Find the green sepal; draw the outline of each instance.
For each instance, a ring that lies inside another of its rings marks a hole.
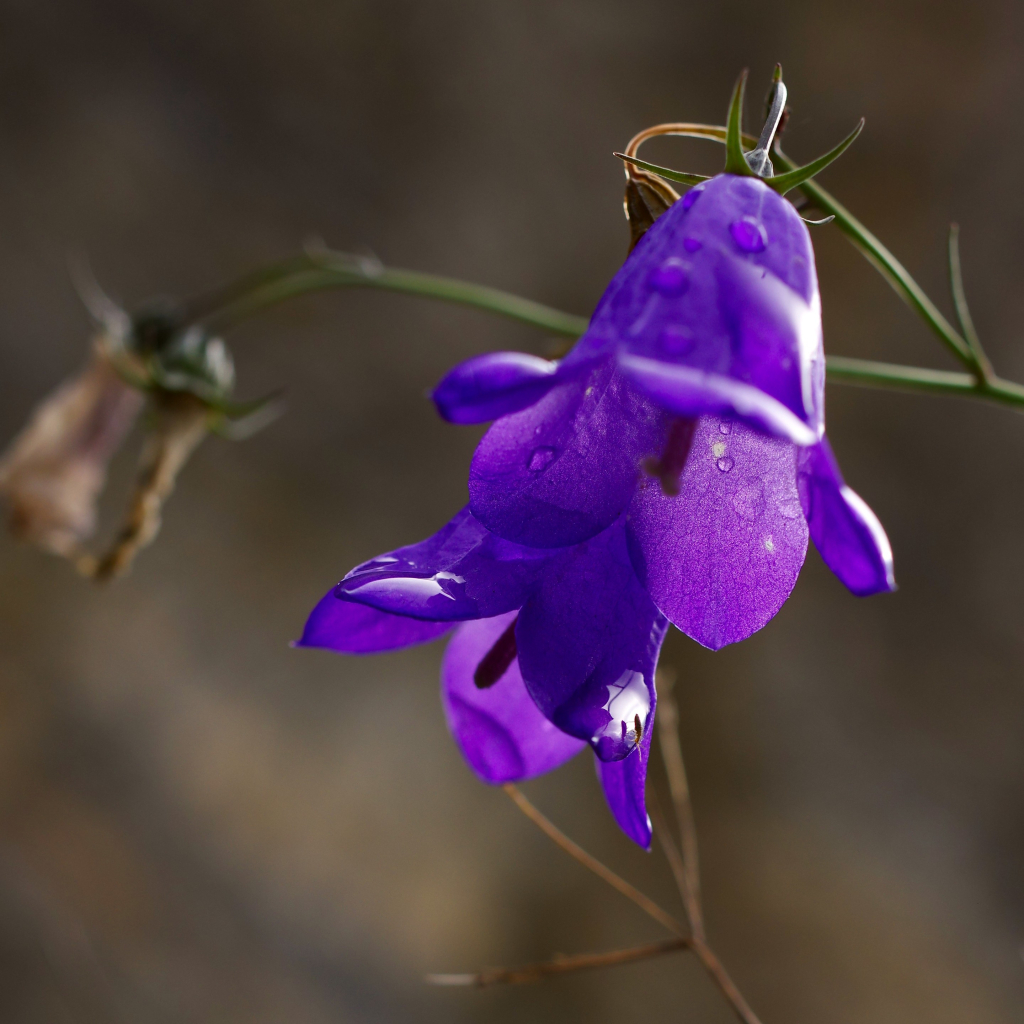
[[[830,215],[819,219],[814,219],[803,217],[800,218],[807,224],[811,226],[820,226],[828,224],[835,220],[835,215]]]
[[[729,109],[725,140],[726,154],[725,173],[741,176],[758,176],[747,163],[742,145],[742,109],[748,72],[745,68],[735,85]]]
[[[710,180],[708,176],[673,170],[616,152],[614,156],[624,161],[669,180],[692,186],[700,184],[705,181]]]
[[[842,154],[858,137],[864,126],[865,121],[862,117],[851,133],[832,150],[806,165],[770,178],[763,179],[765,184],[782,195],[804,183],[822,171]]]

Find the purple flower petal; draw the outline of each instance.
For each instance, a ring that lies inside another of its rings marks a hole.
[[[516,611],[501,616],[465,623],[457,629],[445,652],[441,670],[442,702],[449,728],[464,757],[478,776],[488,784],[501,784],[529,778],[554,769],[578,753],[586,743],[562,732],[543,716],[527,692],[515,659],[497,682],[483,690],[474,684],[474,675],[480,663],[516,617]]]
[[[625,834],[645,850],[651,848],[652,828],[645,806],[645,787],[652,732],[650,725],[641,740],[638,754],[634,753],[619,761],[606,762],[595,757],[596,769],[609,807],[616,821]],[[648,722],[653,723],[653,710]]]
[[[428,622],[391,614],[336,598],[332,588],[318,603],[307,620],[302,637],[292,646],[322,648],[345,654],[368,654],[394,650],[436,639],[451,629],[451,622]]]
[[[534,404],[556,384],[557,363],[519,352],[496,352],[471,359],[456,367],[445,376],[433,392],[432,397],[441,416],[449,422],[461,424],[482,423],[520,410]]]
[[[892,551],[883,527],[868,505],[846,485],[827,439],[823,438],[821,443],[800,453],[799,470],[799,490],[802,505],[814,543],[826,564],[851,592],[860,597],[895,590]]]
[[[695,417],[707,415],[734,417],[761,431],[787,439],[798,445],[812,445],[818,440],[816,434],[788,408],[759,388],[734,380],[729,377],[658,360],[628,354],[619,356],[619,364],[623,371],[649,398],[663,409],[682,417]]]
[[[702,417],[698,424],[677,497],[667,498],[653,481],[640,489],[628,516],[630,545],[637,571],[660,610],[689,637],[714,650],[743,639],[764,626],[778,611],[791,592],[805,558],[808,533],[797,491],[797,450],[791,443],[765,436],[739,423]]]
[[[803,431],[776,415],[751,423],[801,444],[813,443],[823,432],[824,363],[819,300],[813,253],[807,229],[791,205],[755,179],[723,175],[705,184],[698,204],[675,203],[649,230],[608,287],[583,338],[563,362],[563,366],[617,348],[620,354],[701,371],[687,381],[686,416],[699,411],[693,402],[695,393],[721,376],[760,390],[785,408],[807,429]],[[707,396],[708,408],[722,408],[722,385],[714,385]],[[651,394],[660,403],[668,398],[662,390]],[[665,406],[679,412],[678,403]]]
[[[650,727],[654,705],[654,671],[667,624],[636,577],[627,550],[624,527],[620,522],[552,562],[520,612],[516,633],[519,664],[527,690],[545,716],[565,732],[588,741],[602,760],[618,760],[627,756],[636,744],[638,727],[641,738]]]
[[[562,547],[583,541],[611,525],[629,503],[639,476],[639,465],[645,456],[657,454],[664,435],[664,416],[624,381],[613,360],[605,359],[581,378],[557,385],[533,407],[496,421],[479,444],[469,472],[470,506],[475,517],[493,532],[512,541],[536,547]]]
[[[434,621],[456,621],[494,616],[521,606],[531,585],[555,552],[527,548],[491,534],[466,509],[462,510],[443,528],[425,541],[382,555],[353,569],[334,590],[339,598],[368,605],[382,611]]]

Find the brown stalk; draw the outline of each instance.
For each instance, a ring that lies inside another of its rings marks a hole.
[[[540,981],[547,977],[582,970],[618,966],[690,948],[692,942],[683,936],[656,943],[603,953],[560,956],[548,961],[511,969],[503,968],[485,968],[477,973],[428,975],[426,979],[429,984],[445,986],[485,987],[498,984],[520,984]]]
[[[521,811],[563,850],[641,908],[650,916],[679,937],[684,933],[681,924],[650,899],[579,846],[562,832],[527,799],[515,785],[507,784],[502,787]]]
[[[678,732],[679,714],[673,691],[674,677],[668,673],[658,672],[659,693],[658,710],[659,743],[668,779],[680,835],[682,858],[684,869],[680,883],[680,889],[694,935],[699,941],[705,939],[700,892],[699,863],[697,837],[684,762]]]

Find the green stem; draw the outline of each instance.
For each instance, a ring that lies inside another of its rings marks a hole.
[[[319,254],[292,261],[285,261],[266,271],[246,278],[220,292],[229,299],[200,317],[211,331],[221,331],[266,308],[307,293],[345,287],[366,287],[417,295],[461,304],[511,318],[559,335],[578,338],[588,326],[585,319],[500,290],[436,275],[384,267],[375,261],[342,254]],[[246,283],[254,281],[257,285],[253,288]]]
[[[304,294],[344,287],[369,287],[449,301],[505,316],[555,334],[576,338],[586,330],[588,320],[503,291],[437,275],[384,267],[373,259],[326,251],[292,257],[251,274],[187,306],[191,319],[203,321],[210,330],[224,330],[266,308]],[[827,376],[830,381],[866,386],[958,395],[1024,408],[1024,386],[997,378],[986,365],[981,365],[973,346],[958,334],[891,252],[835,199],[812,180],[799,186],[819,208],[834,216],[837,224],[886,278],[898,293],[972,372],[960,373],[837,356],[827,358]],[[725,141],[725,129],[716,126],[688,124],[675,126],[672,134]],[[796,165],[777,146],[773,153],[780,166],[789,170]],[[743,136],[746,143],[754,144],[752,137]]]
[[[827,376],[830,381],[873,387],[893,388],[900,390],[950,394],[976,398],[1024,408],[1024,386],[998,378],[980,380],[972,374],[935,370],[839,356],[828,356],[827,361]]]

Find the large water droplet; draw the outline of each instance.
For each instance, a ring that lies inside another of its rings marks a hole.
[[[725,456],[718,459],[716,463],[718,469],[723,472],[729,472],[734,467],[735,463],[734,459],[729,456]]]
[[[642,672],[627,669],[616,682],[607,686],[608,700],[603,708],[611,718],[605,725],[593,733],[590,743],[596,748],[600,748],[599,755],[606,760],[618,759],[628,754],[641,738],[647,726],[647,720],[650,709],[650,695]],[[641,735],[636,735],[636,719],[641,723]]]
[[[692,254],[698,251],[702,248],[702,244],[697,238],[688,237],[683,239],[683,247],[685,251]]]
[[[651,275],[651,284],[654,289],[666,297],[674,297],[683,293],[687,287],[689,279],[687,271],[682,261],[675,257],[670,257],[661,264]]]
[[[759,482],[752,485],[740,488],[732,497],[732,506],[738,515],[746,519],[755,519],[763,507],[763,487]]]
[[[532,450],[528,463],[528,469],[530,472],[539,473],[548,467],[555,458],[557,452],[555,448],[548,446],[540,446]]]
[[[695,337],[692,331],[685,327],[674,325],[666,325],[660,332],[658,338],[659,349],[667,356],[681,356],[690,350],[695,342]]]
[[[696,203],[703,191],[703,187],[695,187],[686,192],[681,201],[682,207],[684,211],[688,211]]]
[[[746,216],[731,223],[729,227],[730,234],[739,248],[745,252],[756,253],[763,251],[767,244],[767,235],[763,227],[752,217]]]

